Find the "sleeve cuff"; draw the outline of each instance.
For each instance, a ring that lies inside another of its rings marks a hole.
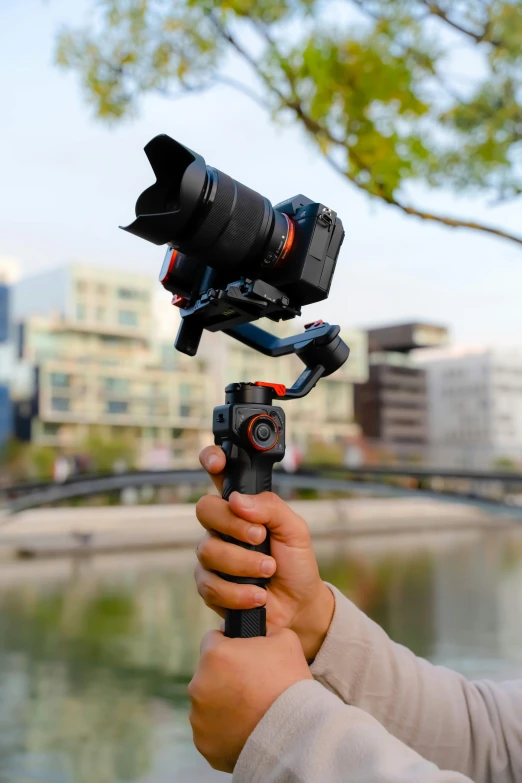
[[[247,741],[240,755],[235,768],[232,783],[265,783],[273,779],[272,774],[275,767],[281,775],[285,756],[289,748],[304,736],[311,723],[315,726],[321,720],[320,716],[343,710],[346,706],[317,682],[310,680],[305,680],[290,687],[271,706]]]
[[[364,683],[373,651],[372,623],[360,610],[335,587],[327,584],[335,598],[334,614],[326,637],[311,667],[313,677],[326,688],[337,695],[347,704],[356,704],[359,696],[363,692]]]

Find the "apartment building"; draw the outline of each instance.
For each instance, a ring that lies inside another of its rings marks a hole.
[[[16,398],[16,423],[18,435],[27,440],[68,450],[78,449],[91,433],[131,438],[138,446],[142,464],[155,464],[159,454],[171,454],[167,464],[178,466],[196,465],[199,449],[211,442],[212,407],[223,403],[225,386],[230,382],[265,380],[291,385],[304,369],[297,357],[267,358],[221,333],[205,333],[197,358],[190,358],[175,351],[173,344],[180,316],[153,278],[76,264],[25,279],[14,288],[13,309],[18,325],[18,348],[24,383]],[[343,445],[360,431],[354,423],[353,385],[367,379],[367,340],[363,332],[343,330],[341,334],[352,350],[348,363],[335,374],[321,381],[312,394],[302,400],[284,403],[288,423],[289,441],[305,454],[317,442]],[[304,326],[297,322],[278,324],[267,322],[264,327],[281,336],[302,332]]]
[[[18,262],[14,259],[1,257],[0,262],[0,451],[11,435],[13,428],[13,411],[11,398],[15,359],[13,339],[11,324],[12,320],[12,312],[11,301],[12,285],[18,277]]]
[[[23,280],[14,288],[14,316],[18,322],[19,359],[31,371],[24,393],[18,394],[17,429],[19,436],[37,443],[75,450],[94,432],[104,436],[123,436],[135,442],[141,463],[147,465],[153,453],[163,452],[165,466],[196,464],[200,448],[207,443],[211,409],[208,379],[202,371],[201,363],[176,353],[172,346],[154,338],[154,292],[157,284],[152,278],[82,265],[72,265]]]
[[[376,449],[384,452],[380,459],[426,459],[429,434],[428,429],[428,402],[425,370],[417,364],[410,354],[414,349],[439,346],[447,341],[448,333],[446,328],[435,325],[415,322],[381,327],[368,330],[369,360],[369,377],[367,383],[357,386],[355,396],[355,414],[364,434]]]
[[[475,349],[443,353],[424,358],[423,363],[427,373],[429,442],[431,459],[434,464],[449,467],[477,469],[489,469],[510,465],[522,468],[522,351],[513,349]]]

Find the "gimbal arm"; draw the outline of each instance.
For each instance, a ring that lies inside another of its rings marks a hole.
[[[267,356],[278,357],[295,353],[307,367],[291,388],[287,389],[284,395],[276,395],[281,399],[297,399],[307,395],[321,378],[330,375],[341,367],[348,359],[349,349],[339,335],[340,327],[319,321],[306,325],[304,333],[286,338],[279,338],[251,323],[240,325],[224,331],[229,336]]]

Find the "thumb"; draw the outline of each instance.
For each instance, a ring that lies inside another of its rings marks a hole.
[[[273,493],[267,492],[256,495],[243,495],[237,492],[233,492],[230,497],[229,502],[230,507],[234,514],[248,521],[266,526],[274,539],[280,541],[288,546],[298,548],[307,548],[311,545],[308,527],[304,519],[293,511],[283,500]]]
[[[202,655],[207,651],[214,649],[219,646],[226,642],[226,638],[222,631],[213,630],[206,633],[202,638],[200,646],[200,655]]]
[[[202,467],[206,470],[215,486],[220,493],[222,492],[223,478],[223,472],[226,465],[226,458],[222,449],[216,446],[209,446],[200,453],[199,458]]]
[[[273,638],[280,637],[293,632],[288,629],[270,622],[267,622],[266,627],[266,636]]]

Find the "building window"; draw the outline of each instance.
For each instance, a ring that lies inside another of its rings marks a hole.
[[[124,394],[128,393],[129,389],[129,381],[127,378],[109,377],[103,377],[103,383],[104,387],[107,392],[115,392],[119,394]]]
[[[118,288],[117,293],[118,298],[125,300],[136,300],[140,298],[140,292],[134,289],[126,288]]]
[[[123,310],[119,310],[118,315],[118,322],[120,325],[131,326],[138,326],[138,316],[135,311]]]
[[[61,424],[56,423],[43,422],[43,434],[47,436],[55,436],[59,433]]]
[[[181,400],[190,400],[193,395],[193,387],[189,384],[185,383],[181,383],[179,389],[179,395]]]
[[[181,404],[180,407],[180,417],[185,418],[190,417],[191,415],[191,408],[190,406],[185,404]]]
[[[128,401],[121,401],[111,400],[107,402],[106,411],[110,414],[124,414],[128,412]]]
[[[59,397],[53,396],[51,400],[51,406],[53,411],[62,412],[66,412],[70,410],[70,402],[69,398]]]
[[[86,308],[84,304],[78,304],[76,309],[77,319],[77,320],[82,321],[86,319]]]
[[[59,372],[53,372],[50,377],[51,379],[51,385],[55,387],[69,387],[70,377],[68,374]]]

